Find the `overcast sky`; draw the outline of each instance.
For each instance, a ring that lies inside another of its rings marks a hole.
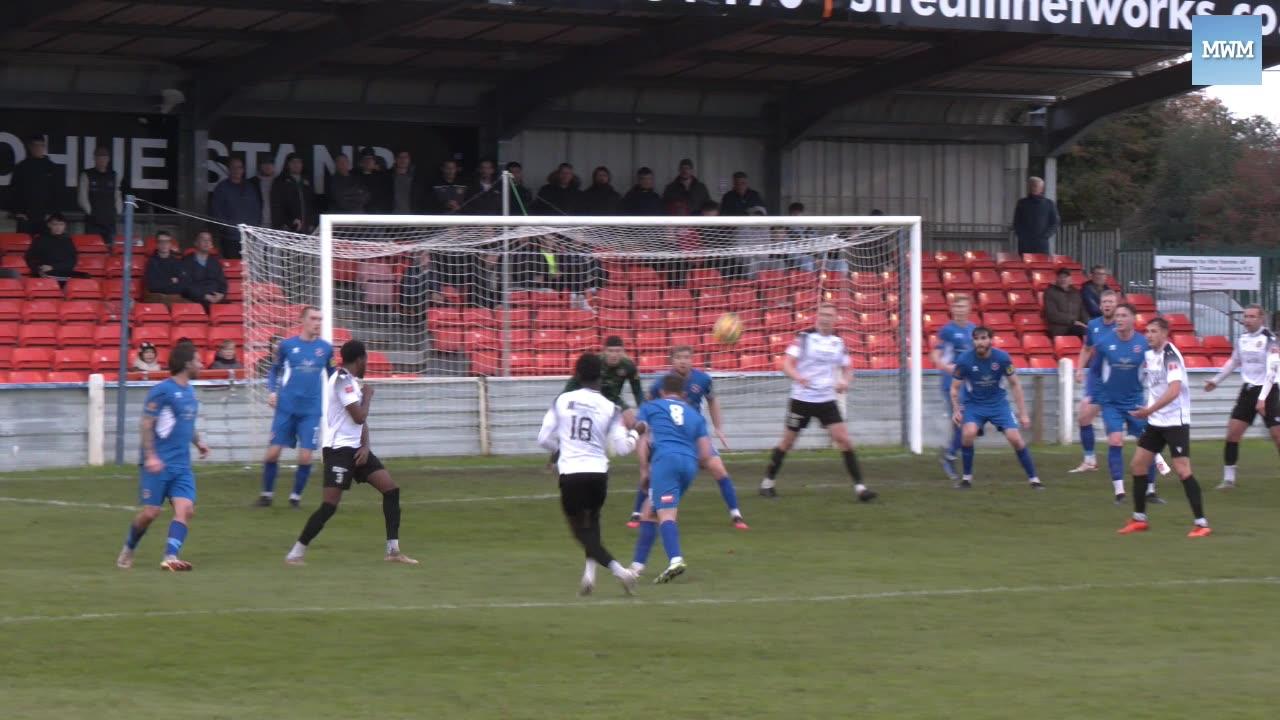
[[[1263,86],[1212,86],[1207,89],[1208,94],[1219,99],[1230,109],[1233,114],[1242,117],[1261,115],[1280,125],[1280,68],[1263,72]]]

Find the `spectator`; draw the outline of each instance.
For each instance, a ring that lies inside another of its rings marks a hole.
[[[658,261],[653,267],[666,275],[668,286],[673,288],[684,287],[686,283],[691,264],[689,260],[681,257],[677,257]],[[695,227],[682,226],[675,229],[675,241],[676,249],[682,253],[691,253],[703,249],[703,230]],[[704,217],[714,217],[719,215],[719,204],[706,199],[698,208],[698,215]]]
[[[1089,280],[1081,289],[1082,301],[1087,314],[1091,319],[1102,316],[1100,301],[1102,293],[1108,290],[1107,279],[1109,273],[1104,265],[1095,265],[1091,267]]]
[[[242,369],[243,366],[239,359],[235,342],[231,340],[225,340],[219,346],[209,367],[212,369]]]
[[[438,177],[433,184],[423,190],[421,203],[424,210],[432,214],[451,214],[459,211],[466,200],[467,188],[459,176],[459,170],[458,163],[452,159],[446,159],[441,164]]]
[[[75,272],[78,254],[71,237],[66,233],[67,223],[61,213],[54,212],[48,216],[45,231],[36,236],[26,252],[25,259],[33,277],[56,278],[62,285],[67,277],[88,277],[87,273]]]
[[[593,170],[591,186],[580,195],[578,210],[579,214],[590,216],[609,216],[618,215],[621,202],[621,195],[611,186],[611,174],[607,167],[601,166]]]
[[[177,255],[173,236],[168,231],[159,231],[156,235],[156,251],[147,261],[144,272],[144,302],[162,303],[168,306],[174,303],[184,303],[188,283],[183,262]]]
[[[276,169],[273,161],[268,160],[258,165],[258,173],[250,182],[259,193],[262,210],[262,216],[260,220],[260,225],[267,228],[274,227],[272,223],[273,198],[272,189],[275,181]]]
[[[788,269],[795,269],[805,271],[813,271],[816,266],[815,260],[823,260],[821,253],[816,257],[798,251],[782,255]],[[816,235],[815,230],[811,227],[790,226],[785,231],[785,236],[788,244],[799,245],[812,240]],[[800,202],[791,202],[787,209],[787,215],[791,217],[805,216],[806,206]],[[838,251],[832,251],[827,255],[832,255],[831,260],[838,260]]]
[[[241,255],[240,231],[235,227],[241,224],[256,225],[263,221],[262,193],[253,183],[245,178],[245,166],[243,160],[233,156],[227,163],[228,177],[216,185],[213,191],[211,201],[211,214],[215,219],[232,227],[222,227],[219,231],[222,257],[229,259],[239,259]]]
[[[502,273],[500,257],[496,252],[482,252],[472,256],[469,281],[467,285],[470,292],[469,304],[490,309],[496,307],[502,302]]]
[[[21,275],[19,271],[6,267],[0,264],[0,279],[20,279]],[[0,248],[0,263],[3,263],[4,253],[3,248]]]
[[[1071,272],[1065,268],[1058,271],[1055,284],[1047,288],[1044,294],[1044,318],[1048,328],[1048,334],[1052,337],[1071,335],[1079,337],[1084,337],[1089,317],[1084,310],[1081,294],[1071,283]]]
[[[17,230],[36,237],[46,230],[46,219],[58,209],[58,197],[63,185],[63,170],[47,157],[47,146],[43,135],[34,135],[27,139],[27,157],[14,167],[10,181],[11,212],[17,224]]]
[[[770,227],[762,226],[743,226],[737,228],[734,234],[734,242],[740,250],[752,248],[759,249],[769,246],[773,241],[773,232]],[[761,270],[778,269],[782,268],[782,263],[774,259],[769,254],[759,254],[747,255],[743,254],[736,258],[736,266],[742,269],[746,278],[754,278]],[[759,217],[767,216],[767,209],[762,206],[753,206],[748,209],[748,216]]]
[[[712,200],[706,186],[693,175],[694,166],[691,159],[682,159],[679,164],[677,177],[665,187],[662,197],[667,214],[676,216],[683,215],[691,215],[697,213]]]
[[[207,312],[211,304],[221,303],[226,297],[228,285],[222,265],[218,258],[211,255],[213,248],[212,234],[207,231],[202,231],[197,234],[195,242],[195,252],[188,256],[184,263],[184,272],[187,284],[184,290],[184,296],[195,302],[201,303]]]
[[[367,212],[368,196],[366,188],[357,176],[352,174],[352,164],[350,158],[344,154],[340,154],[335,160],[335,166],[334,173],[330,176],[327,190],[328,208],[333,213],[362,214]]]
[[[389,179],[391,198],[391,214],[413,214],[421,209],[421,204],[419,200],[420,190],[415,183],[415,170],[410,152],[406,150],[401,150],[396,153],[394,164],[390,172]]]
[[[278,228],[305,234],[311,233],[318,221],[318,215],[315,196],[311,180],[304,175],[304,164],[301,156],[295,152],[287,155],[285,172],[273,183],[271,188],[272,204],[271,215]]]
[[[1051,252],[1050,243],[1059,226],[1059,214],[1053,201],[1044,197],[1045,183],[1040,177],[1030,177],[1027,183],[1028,195],[1017,202],[1013,222],[1018,244],[1018,253],[1036,253],[1047,254]]]
[[[409,264],[403,272],[400,289],[400,305],[413,320],[420,319],[427,308],[443,304],[442,285],[440,277],[430,252],[422,251],[411,255]]]
[[[720,204],[720,214],[726,216],[744,216],[749,215],[752,208],[763,208],[767,205],[761,195],[749,186],[748,175],[744,172],[738,171],[733,174],[733,184],[731,190],[724,195]]]
[[[97,146],[94,153],[94,167],[82,171],[79,176],[77,197],[79,206],[85,217],[85,233],[100,234],[109,251],[114,244],[117,218],[122,211],[122,200],[117,173],[110,168],[111,155],[108,146]]]
[[[577,213],[580,193],[580,180],[575,174],[573,166],[568,163],[562,163],[547,179],[547,183],[539,190],[531,215],[573,215]]]
[[[511,187],[510,211],[512,215],[529,215],[533,201],[532,193],[523,183],[523,168],[519,162],[511,161],[505,167],[506,171],[512,174]]]
[[[379,158],[373,148],[366,147],[360,152],[359,167],[356,178],[363,190],[366,199],[365,212],[373,214],[389,214],[391,207],[391,195],[388,183],[389,179],[378,167]]]
[[[133,364],[133,370],[140,372],[160,372],[162,368],[158,360],[158,355],[156,347],[151,342],[144,342],[139,345],[138,351]]]
[[[660,216],[665,214],[661,197],[654,191],[655,181],[651,168],[643,167],[637,171],[635,186],[624,196],[621,205],[622,214],[628,216]]]
[[[486,158],[479,161],[475,178],[467,190],[464,208],[467,214],[489,216],[497,216],[502,215],[502,206],[501,183],[496,171],[496,161]],[[510,210],[515,214],[518,208],[514,207]]]

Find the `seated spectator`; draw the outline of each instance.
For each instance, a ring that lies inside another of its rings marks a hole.
[[[1084,338],[1089,318],[1084,309],[1081,294],[1071,283],[1071,272],[1065,268],[1058,271],[1055,284],[1047,288],[1044,294],[1044,317],[1048,330],[1048,334],[1052,337],[1071,335]]]
[[[66,233],[67,223],[64,217],[59,213],[55,212],[48,217],[45,231],[35,237],[25,254],[25,259],[33,277],[56,278],[62,285],[69,277],[89,277],[86,273],[75,272],[78,256],[77,251],[70,236]]]
[[[262,195],[259,188],[253,183],[245,178],[245,166],[242,158],[232,157],[227,161],[228,177],[216,185],[212,193],[210,209],[212,217],[234,227],[222,227],[219,232],[222,257],[230,259],[237,259],[241,257],[240,231],[235,227],[241,224],[257,226],[262,222]]]
[[[158,231],[156,237],[156,251],[147,261],[144,272],[144,302],[154,302],[168,305],[187,302],[185,295],[189,284],[186,275],[186,269],[182,260],[177,256],[173,235],[166,231]]]
[[[142,342],[140,346],[132,368],[134,371],[145,372],[160,372],[162,368],[158,360],[158,354],[155,346],[149,342]]]
[[[512,196],[509,203],[511,215],[530,215],[533,199],[532,193],[523,183],[523,171],[522,166],[519,162],[511,161],[505,167],[506,171],[511,173],[511,192]]]
[[[230,340],[225,340],[220,344],[210,365],[210,369],[242,369],[243,365],[238,358],[237,349],[234,341]]]
[[[475,178],[467,188],[464,212],[471,215],[496,216],[502,215],[501,181],[496,172],[496,163],[491,159],[485,158],[479,162]],[[514,214],[520,214],[517,207],[513,207],[509,209]]]
[[[693,175],[694,166],[691,159],[682,159],[679,164],[677,177],[665,187],[662,197],[667,214],[675,216],[699,214],[702,208],[712,201],[706,186]]]
[[[568,163],[562,163],[547,179],[547,183],[539,190],[531,215],[577,215],[580,190],[580,180],[575,174],[573,166]]]
[[[335,160],[335,170],[328,180],[327,195],[327,203],[329,211],[334,213],[363,214],[367,212],[368,192],[364,184],[357,175],[352,174],[351,160],[344,154],[340,154]]]
[[[628,216],[657,216],[666,215],[662,199],[654,189],[655,182],[652,170],[647,167],[642,167],[637,172],[635,185],[622,199],[621,208],[622,214]]]
[[[1108,289],[1107,281],[1108,272],[1104,265],[1096,265],[1091,268],[1089,281],[1081,289],[1082,300],[1086,312],[1091,319],[1102,315],[1100,304],[1101,295]]]
[[[723,195],[720,212],[723,216],[744,216],[749,215],[752,208],[765,207],[766,203],[760,194],[749,186],[748,175],[744,172],[738,171],[733,174],[733,185],[731,190]]]
[[[601,166],[593,171],[591,187],[583,191],[579,199],[579,214],[589,216],[610,216],[618,214],[622,196],[611,186],[611,174],[607,167]]]
[[[195,252],[186,258],[183,266],[187,284],[183,291],[184,296],[188,299],[202,304],[207,311],[210,305],[220,303],[226,298],[228,283],[221,262],[211,254],[213,249],[212,234],[208,231],[202,231],[197,234],[195,244]]]

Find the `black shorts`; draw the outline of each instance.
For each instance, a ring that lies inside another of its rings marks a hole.
[[[1171,456],[1177,458],[1190,456],[1190,426],[1186,425],[1163,427],[1148,424],[1138,440],[1138,446],[1155,454],[1161,453],[1167,445],[1171,450]]]
[[[607,497],[607,473],[575,473],[559,475],[559,482],[562,508],[566,516],[571,517],[584,513],[599,513]]]
[[[1244,385],[1241,389],[1234,407],[1231,413],[1231,418],[1252,425],[1257,415],[1256,406],[1258,402],[1262,386],[1252,385]],[[1272,428],[1280,424],[1280,386],[1274,386],[1266,399],[1265,411],[1262,417],[1265,427]]]
[[[367,483],[370,476],[376,472],[384,469],[383,463],[371,452],[365,464],[357,466],[355,461],[356,449],[347,447],[337,448],[325,447],[322,452],[324,468],[324,488],[333,488],[350,489],[353,481],[357,483]]]
[[[845,422],[835,401],[819,402],[813,402],[791,399],[789,403],[785,425],[788,430],[798,432],[807,427],[812,419],[817,419],[823,428],[829,427],[830,425]]]

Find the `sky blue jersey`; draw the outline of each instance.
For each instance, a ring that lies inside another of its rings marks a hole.
[[[1008,402],[1006,390],[1003,385],[1004,378],[1014,375],[1016,370],[1008,353],[998,348],[991,348],[987,357],[979,357],[976,350],[968,350],[955,359],[954,377],[963,381],[965,385],[967,404],[995,407],[1007,406]]]
[[[152,387],[144,400],[144,415],[155,419],[153,431],[153,443],[156,454],[168,468],[189,468],[191,464],[190,454],[199,407],[194,387],[182,385],[170,378]]]
[[[666,455],[682,455],[699,458],[698,439],[708,436],[707,424],[700,412],[689,404],[673,398],[660,398],[641,405],[636,419],[648,423],[652,451],[651,460]]]
[[[1090,368],[1098,368],[1098,391],[1101,397],[1095,402],[1110,404],[1127,410],[1145,405],[1144,385],[1140,374],[1145,362],[1145,354],[1150,348],[1145,336],[1135,331],[1129,340],[1122,340],[1115,331],[1100,339]]]
[[[302,414],[320,414],[322,407],[325,372],[332,367],[333,351],[331,344],[320,338],[308,341],[297,336],[281,341],[278,347],[276,357],[268,374],[267,383],[269,391],[278,393],[277,410],[285,413]]]

